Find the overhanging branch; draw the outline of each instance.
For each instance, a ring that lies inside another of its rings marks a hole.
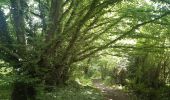
[[[75,63],[76,61],[80,61],[83,60],[92,55],[98,52],[99,51],[106,49],[112,44],[117,42],[118,41],[122,39],[128,35],[132,32],[140,27],[149,23],[151,23],[159,19],[161,19],[161,18],[166,16],[170,14],[170,12],[167,12],[158,17],[154,19],[147,21],[144,22],[136,25],[132,27],[129,31],[125,32],[121,35],[115,39],[106,44],[99,47],[92,51],[88,51],[90,52],[81,56],[80,55],[78,59],[75,59]]]

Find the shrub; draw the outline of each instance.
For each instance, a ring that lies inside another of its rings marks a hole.
[[[40,100],[103,100],[103,98],[99,90],[91,87],[89,86],[82,86],[77,83],[73,82],[74,83],[70,83],[68,86],[64,86],[58,87],[52,92],[44,93],[44,92],[39,93],[38,98]]]

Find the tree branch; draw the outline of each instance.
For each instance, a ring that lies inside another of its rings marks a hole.
[[[159,19],[161,19],[161,18],[166,16],[170,14],[170,12],[167,12],[158,17],[154,19],[144,22],[140,24],[138,24],[132,27],[129,31],[125,32],[120,36],[106,44],[99,47],[92,51],[89,51],[89,53],[79,56],[79,58],[74,60],[76,61],[75,62],[83,60],[92,55],[98,52],[99,51],[109,48],[107,47],[114,43],[118,41],[119,40],[123,39],[124,37],[128,35],[132,32],[140,27],[149,23],[151,23]]]

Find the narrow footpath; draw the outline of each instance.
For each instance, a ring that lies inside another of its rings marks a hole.
[[[103,84],[101,80],[99,79],[94,79],[93,81],[93,85],[100,90],[101,90],[101,91],[104,96],[105,100],[137,100],[131,97],[133,96],[129,96],[131,95],[127,93],[122,90],[118,87],[114,87],[113,89],[113,87],[109,87]]]

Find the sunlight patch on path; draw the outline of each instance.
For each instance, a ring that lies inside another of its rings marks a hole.
[[[100,79],[94,79],[93,82],[94,87],[95,87],[101,90],[101,91],[105,98],[105,100],[132,100],[128,94],[129,93],[127,93],[122,90],[124,88],[121,86],[116,86],[116,85],[112,87],[111,87],[104,85]]]

